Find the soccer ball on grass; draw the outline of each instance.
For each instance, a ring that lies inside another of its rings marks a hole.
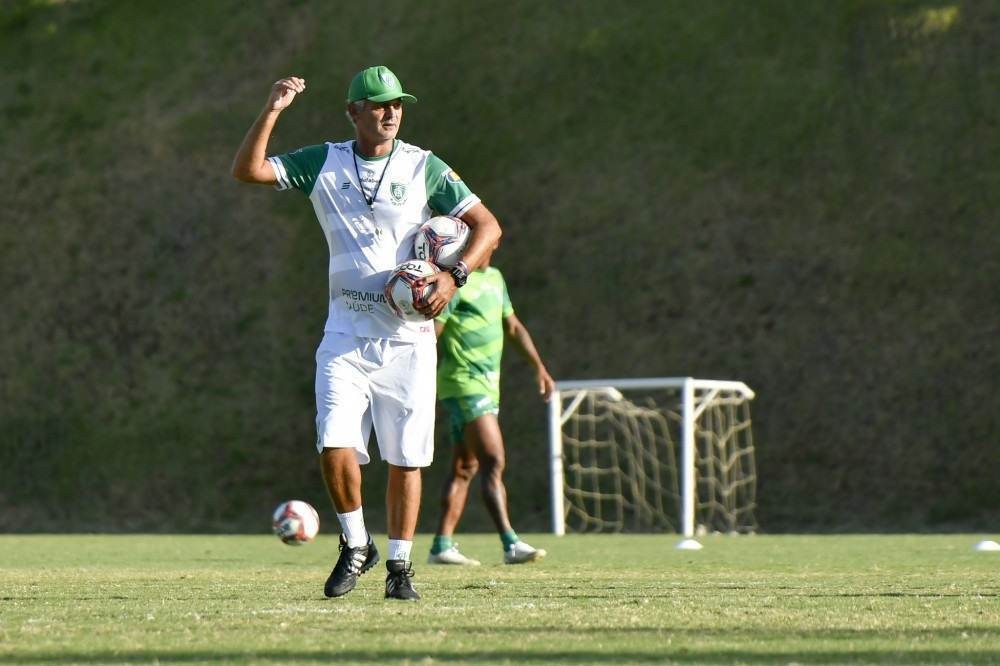
[[[318,513],[309,503],[299,500],[290,500],[279,505],[273,513],[272,526],[274,532],[283,543],[290,545],[302,545],[311,541],[317,534],[319,530],[319,520]]]

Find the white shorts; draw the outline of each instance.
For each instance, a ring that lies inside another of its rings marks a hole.
[[[431,464],[433,456],[436,385],[436,344],[433,335],[426,341],[408,342],[356,337],[327,331],[316,353],[317,448],[355,448],[359,464],[366,464],[371,460],[367,449],[371,430],[374,426],[381,458],[390,464],[406,467],[425,467]]]

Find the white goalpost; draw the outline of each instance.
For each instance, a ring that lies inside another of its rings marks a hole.
[[[548,409],[550,456],[552,531],[559,536],[567,532],[679,532],[683,537],[677,548],[696,549],[701,547],[694,537],[703,532],[751,533],[756,530],[756,474],[749,404],[756,394],[742,382],[710,380],[683,377],[558,381]]]

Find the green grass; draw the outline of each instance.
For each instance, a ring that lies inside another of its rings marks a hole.
[[[487,563],[476,569],[434,568],[421,564],[430,540],[420,536],[415,546],[416,584],[425,599],[415,604],[384,601],[380,568],[362,578],[357,590],[341,600],[325,600],[320,589],[336,552],[336,541],[326,534],[304,548],[289,548],[267,536],[35,536],[0,536],[0,663],[213,663],[443,663],[926,664],[987,664],[1000,662],[1000,554],[973,552],[976,535],[922,536],[801,536],[707,537],[702,552],[676,551],[673,536],[530,535],[529,541],[551,552],[541,564],[513,568],[499,564],[498,540],[492,535],[463,535],[463,550]]]

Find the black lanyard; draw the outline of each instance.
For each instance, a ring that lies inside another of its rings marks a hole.
[[[360,190],[365,201],[369,206],[371,212],[374,214],[374,203],[385,175],[388,170],[392,157],[395,151],[395,140],[393,146],[384,168],[374,190],[372,197],[369,199],[365,191],[361,177],[358,165],[356,147],[356,142],[354,142],[354,148],[352,151],[352,156],[354,159],[354,164]]]

